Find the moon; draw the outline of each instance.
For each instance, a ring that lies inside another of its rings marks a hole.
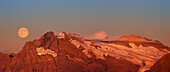
[[[23,27],[19,29],[18,32],[18,36],[21,38],[26,38],[28,36],[29,32],[27,28]]]

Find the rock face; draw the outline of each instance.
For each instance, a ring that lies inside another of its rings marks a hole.
[[[169,53],[164,56],[158,61],[154,64],[148,72],[169,72],[170,70],[170,53]]]
[[[76,37],[79,35],[73,36],[76,34],[67,34],[63,32],[62,33],[62,37],[56,37],[54,33],[50,31],[45,34],[38,39],[31,41],[27,42],[19,53],[15,54],[9,54],[11,55],[0,53],[0,72],[138,72],[141,67],[141,65],[133,63],[133,62],[128,60],[125,58],[117,58],[106,53],[107,54],[102,54],[102,55],[104,59],[98,57],[94,51],[90,49],[86,50],[86,47],[80,45],[78,46],[70,41],[74,40],[81,43],[87,45],[85,44],[89,44],[80,37]],[[169,61],[170,54],[167,54],[154,64],[149,71],[161,71],[159,72],[165,71],[169,71],[170,66]],[[93,44],[89,45],[92,46],[97,49],[102,49],[102,47],[97,45],[95,45],[96,41],[89,41]],[[105,42],[108,43],[112,43],[120,45],[121,44],[125,46],[128,45],[120,42]],[[137,41],[136,44],[140,44]],[[163,49],[163,45],[160,50]],[[161,67],[162,64],[165,67]],[[145,45],[142,46],[147,46],[147,44]],[[159,44],[156,46],[160,46]],[[102,40],[101,43],[103,43]],[[144,63],[143,66],[145,65]]]
[[[0,53],[0,72],[7,71],[9,70],[7,69],[10,69],[9,63],[10,65],[10,60],[11,60],[8,54],[6,54]]]

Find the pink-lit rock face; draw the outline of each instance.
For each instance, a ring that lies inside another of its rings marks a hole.
[[[87,36],[83,38],[85,39],[103,39],[107,37],[108,35],[103,31],[99,31],[101,32],[98,32],[91,36]]]

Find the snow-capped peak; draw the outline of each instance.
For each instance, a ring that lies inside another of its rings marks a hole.
[[[99,39],[103,39],[107,37],[108,35],[105,33],[107,32],[101,31],[99,32],[98,32],[91,36],[87,36],[82,39],[86,39],[91,40]]]

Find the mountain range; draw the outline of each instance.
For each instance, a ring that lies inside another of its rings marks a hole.
[[[135,35],[119,36],[108,36],[104,31],[98,32],[93,35],[89,36],[83,36],[73,33],[64,33],[66,32],[56,33],[56,34],[51,31],[49,31],[42,36],[38,39],[31,41],[26,42],[24,46],[20,52],[8,54],[0,53],[0,72],[170,72],[170,49],[168,46],[164,46],[162,43],[157,40],[148,39],[148,38],[140,36]]]

